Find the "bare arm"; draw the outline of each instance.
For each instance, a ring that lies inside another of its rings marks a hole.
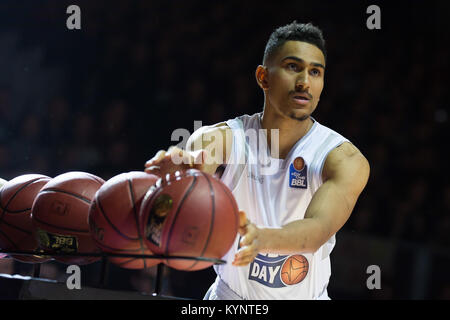
[[[324,182],[314,195],[306,211],[304,219],[291,222],[279,229],[259,228],[250,223],[239,230],[244,236],[241,240],[241,248],[236,256],[234,265],[245,265],[251,262],[258,252],[286,254],[315,252],[319,248],[344,225],[349,218],[359,196],[367,183],[370,170],[369,163],[356,147],[349,143],[345,143],[330,152],[325,162],[322,175]]]
[[[224,122],[209,126],[204,126],[195,131],[187,141],[186,151],[172,145],[167,151],[161,150],[151,159],[145,165],[145,171],[150,172],[156,170],[160,171],[160,174],[171,173],[177,170],[185,170],[191,168],[195,168],[211,174],[214,174],[218,167],[226,162],[229,157],[232,141],[232,131]]]

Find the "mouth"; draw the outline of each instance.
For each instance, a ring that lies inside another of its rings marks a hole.
[[[303,94],[296,94],[291,98],[293,99],[295,103],[302,105],[303,105],[307,104],[310,100],[311,98],[305,93],[301,93]]]
[[[310,94],[306,92],[294,92],[293,95],[294,98],[298,98],[299,100],[301,98],[309,100],[312,98],[311,94]]]

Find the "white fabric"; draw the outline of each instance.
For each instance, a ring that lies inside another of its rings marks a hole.
[[[280,228],[284,225],[298,219],[303,219],[306,210],[315,192],[322,184],[321,174],[323,165],[328,154],[331,150],[348,140],[339,134],[315,121],[308,133],[295,144],[284,160],[272,157],[268,148],[266,135],[261,133],[261,112],[250,116],[246,115],[227,121],[227,125],[233,130],[233,139],[231,155],[221,179],[232,191],[240,209],[245,211],[249,220],[261,227]],[[297,284],[285,284],[281,272],[283,264],[293,265],[292,277],[298,276],[297,269],[306,266],[300,262],[304,258],[281,255],[258,255],[250,265],[243,267],[236,267],[231,264],[238,248],[239,238],[238,234],[231,249],[223,258],[228,263],[214,266],[215,271],[224,282],[236,295],[245,299],[311,299],[328,298],[326,291],[331,273],[330,254],[335,244],[335,236],[331,237],[325,244],[314,253],[301,254],[308,261],[308,270],[305,278]],[[293,169],[293,161],[298,157],[302,157],[306,165],[302,171]],[[284,273],[285,278],[289,275]]]

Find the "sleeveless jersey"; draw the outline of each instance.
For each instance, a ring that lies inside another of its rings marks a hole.
[[[320,124],[315,120],[307,134],[298,141],[283,160],[272,156],[275,149],[267,148],[267,135],[261,127],[261,112],[250,116],[244,115],[226,122],[233,132],[233,138],[231,154],[221,179],[232,191],[240,210],[245,211],[248,219],[258,227],[279,228],[288,223],[303,218],[306,210],[315,192],[322,184],[322,170],[326,157],[330,151],[348,140],[334,131]],[[331,273],[330,255],[335,243],[334,235],[314,253],[300,253],[296,255],[258,254],[252,263],[243,267],[236,267],[231,264],[238,249],[240,237],[239,233],[232,247],[223,258],[227,264],[213,266],[216,273],[234,292],[244,299],[320,299],[327,295],[327,287]],[[276,134],[272,134],[272,138],[277,138]]]

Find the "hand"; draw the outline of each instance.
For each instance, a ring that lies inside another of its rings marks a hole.
[[[196,169],[201,170],[203,166],[204,158],[204,153],[202,150],[190,152],[179,148],[172,145],[167,151],[163,150],[158,151],[156,155],[145,163],[145,172],[154,173],[161,176],[173,173],[177,171],[182,171],[193,168]]]
[[[257,255],[260,251],[261,239],[261,230],[256,225],[252,223],[247,219],[244,211],[239,211],[240,221],[240,225],[238,231],[242,237],[240,243],[241,248],[236,252],[234,261],[233,261],[232,265],[237,266],[244,266],[252,262]]]

